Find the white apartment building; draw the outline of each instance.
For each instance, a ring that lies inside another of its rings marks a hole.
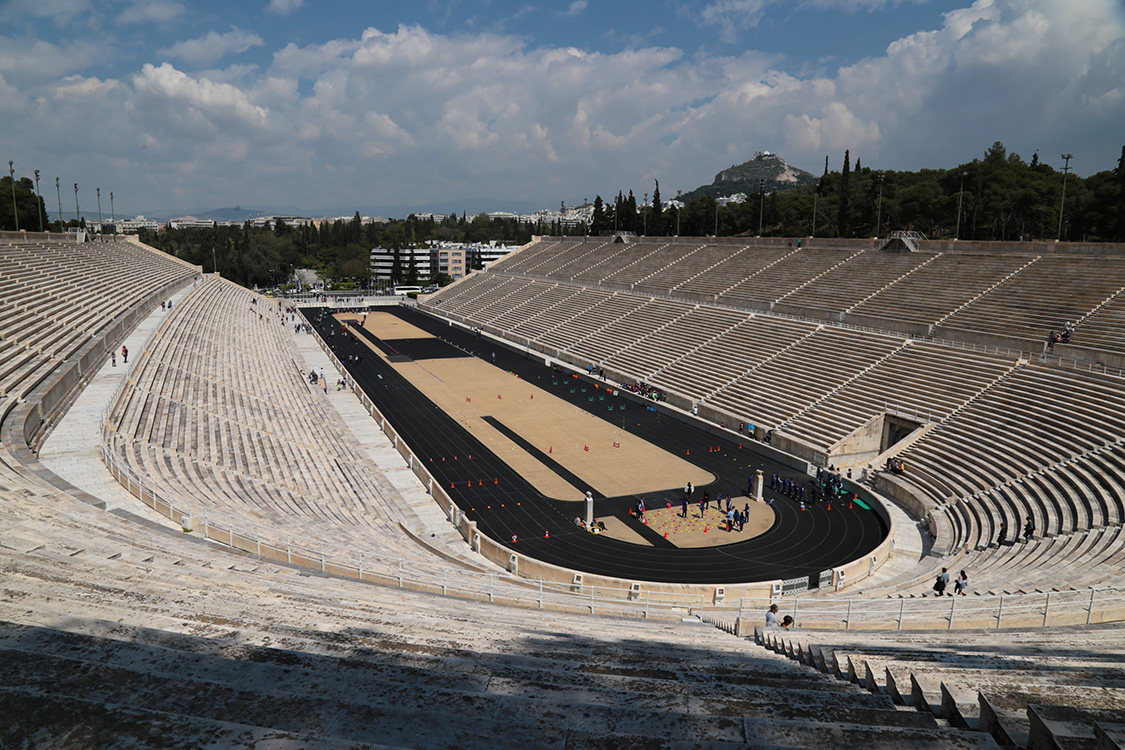
[[[160,223],[154,220],[148,219],[141,215],[139,215],[131,219],[122,219],[117,222],[117,229],[118,233],[134,233],[143,229],[154,232],[159,231],[161,227]]]
[[[190,216],[173,219],[169,223],[169,228],[174,229],[213,228],[217,225],[214,220],[205,220]]]

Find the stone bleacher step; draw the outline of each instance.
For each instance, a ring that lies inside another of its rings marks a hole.
[[[1119,724],[1125,721],[1125,708],[1091,708],[1038,704],[1030,704],[1027,709],[1030,725],[1027,747],[1036,750],[1040,748],[1058,748],[1062,750],[1101,750],[1110,736],[1104,733],[1100,737],[1096,729],[1098,723]]]
[[[964,750],[999,747],[991,736],[984,733],[950,728],[937,727],[929,729],[870,726],[842,721],[789,721],[773,719],[745,719],[747,738],[765,740],[785,747],[822,748],[834,750],[874,750],[904,748],[915,750]],[[849,717],[845,711],[837,715],[843,720]]]
[[[1125,723],[1117,722],[1106,722],[1100,721],[1095,723],[1094,728],[1095,736],[1098,742],[1097,746],[1097,750],[1125,750]]]
[[[851,733],[868,728],[855,722],[877,722],[885,729],[928,731],[933,729],[890,709],[881,708],[878,696],[862,698],[852,714],[848,704],[816,691],[786,709],[773,705],[784,681],[745,690],[729,681],[714,679],[699,685],[674,679],[655,691],[651,679],[609,684],[637,684],[643,691],[620,694],[600,687],[608,673],[637,671],[627,665],[601,664],[593,674],[582,670],[578,682],[596,675],[593,692],[574,691],[574,685],[523,694],[523,682],[498,683],[505,693],[485,692],[486,676],[461,673],[444,658],[430,658],[431,667],[413,667],[392,655],[374,663],[369,657],[355,663],[334,657],[249,646],[226,647],[222,655],[197,653],[189,649],[214,648],[213,640],[159,633],[158,646],[86,637],[34,628],[15,629],[0,661],[0,680],[63,699],[93,699],[104,705],[140,705],[157,713],[176,714],[191,710],[187,723],[228,721],[286,732],[349,740],[447,747],[488,740],[500,727],[507,736],[535,736],[549,726],[573,739],[584,735],[702,740],[706,742],[740,742],[745,721],[773,721],[787,710],[796,718],[786,720],[802,727],[828,716],[848,714],[851,723],[833,730]],[[527,679],[532,683],[543,674],[558,675],[566,667],[551,668],[538,659],[517,655],[516,661],[529,661]],[[419,726],[417,719],[437,705],[449,720],[439,727]],[[608,705],[592,705],[584,699],[586,694],[602,697]],[[696,695],[677,696],[676,689],[699,688]],[[467,658],[461,666],[480,669],[481,665]],[[488,672],[504,671],[499,664],[487,664]],[[746,677],[755,682],[753,668]]]
[[[140,706],[110,705],[76,696],[62,696],[31,691],[24,688],[0,686],[0,747],[28,747],[29,738],[33,747],[93,747],[127,750],[159,747],[168,750],[279,750],[299,747],[306,750],[396,750],[404,746],[375,745],[365,742],[326,738],[219,720],[212,720],[156,711]]]

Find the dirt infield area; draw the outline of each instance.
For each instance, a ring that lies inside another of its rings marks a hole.
[[[385,361],[425,395],[546,496],[563,500],[579,500],[584,494],[489,423],[486,417],[497,421],[607,497],[640,494],[684,486],[689,481],[699,487],[714,482],[714,475],[562,400],[487,361],[472,356],[396,361],[369,344],[371,351]],[[365,317],[365,329],[393,347],[395,341],[435,338],[430,334],[393,315],[373,311],[365,315],[340,314],[337,319],[357,324]],[[597,388],[598,398],[615,399],[611,389]]]
[[[737,497],[733,499],[734,508],[743,509],[748,506],[749,520],[740,532],[737,526],[728,532],[725,511],[718,510],[713,503],[704,513],[697,502],[689,504],[687,518],[681,516],[682,506],[668,505],[646,510],[644,523],[678,548],[692,548],[718,546],[751,539],[765,533],[772,527],[777,516],[769,503],[755,501],[745,497]],[[633,530],[620,519],[609,517],[601,520],[605,523],[607,535],[631,543],[652,545],[649,541]]]

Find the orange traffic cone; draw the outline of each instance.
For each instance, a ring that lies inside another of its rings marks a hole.
[[[547,539],[549,539],[549,530],[545,530],[544,538]]]

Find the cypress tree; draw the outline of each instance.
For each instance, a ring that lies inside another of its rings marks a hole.
[[[839,208],[837,222],[838,237],[847,237],[850,229],[849,223],[850,203],[850,154],[848,149],[845,153],[841,178]]]

